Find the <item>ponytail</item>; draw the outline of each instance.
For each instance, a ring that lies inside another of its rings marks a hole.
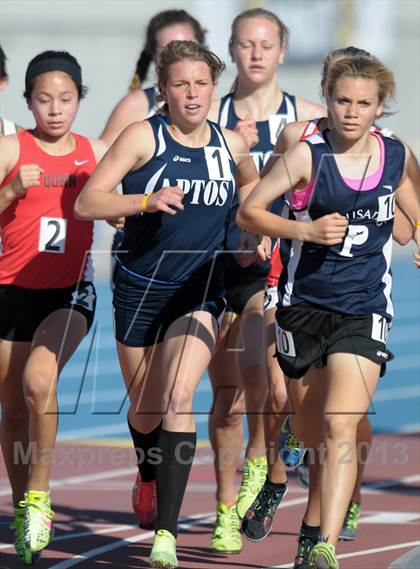
[[[133,92],[139,89],[146,78],[152,61],[153,57],[147,48],[144,48],[141,53],[136,65],[136,69],[131,81],[129,88],[129,92]]]

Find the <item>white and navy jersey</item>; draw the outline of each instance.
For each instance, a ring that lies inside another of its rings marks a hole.
[[[345,215],[349,222],[348,233],[341,244],[329,247],[295,240],[287,240],[289,246],[282,250],[284,268],[279,281],[279,297],[282,305],[287,306],[307,302],[338,312],[353,315],[377,314],[391,321],[393,314],[391,295],[392,278],[390,269],[392,248],[392,231],[395,208],[395,193],[404,170],[405,148],[398,140],[376,133],[371,135],[377,137],[381,147],[381,161],[383,165],[379,180],[372,189],[362,189],[362,179],[358,191],[349,186],[340,174],[336,161],[328,142],[328,130],[312,136],[304,141],[310,147],[313,160],[313,170],[316,174],[311,195],[308,202],[301,208],[289,203],[289,218],[300,221],[311,221],[335,212]],[[284,256],[284,251],[290,252]]]
[[[196,148],[187,147],[174,140],[168,132],[166,116],[155,115],[148,120],[153,130],[156,145],[154,155],[146,164],[125,176],[122,182],[123,194],[149,194],[168,186],[179,186],[184,192],[184,211],[179,211],[174,215],[160,212],[140,214],[126,218],[124,240],[120,248],[128,253],[118,252],[118,258],[125,267],[138,275],[169,283],[183,282],[207,277],[217,251],[223,248],[236,185],[235,180],[236,166],[219,126],[208,121],[211,135],[207,146]],[[217,270],[222,270],[222,262],[217,262]]]
[[[156,110],[159,106],[160,103],[156,100],[157,90],[154,86],[142,90],[148,100],[148,113],[147,117],[149,117],[155,114]]]
[[[261,171],[273,152],[278,137],[286,124],[297,121],[297,114],[295,97],[283,91],[283,98],[277,113],[269,116],[267,120],[256,122],[259,142],[249,150],[259,173]],[[236,114],[234,107],[234,99],[233,94],[229,94],[221,98],[218,122],[221,126],[234,130],[237,123],[241,120]],[[253,263],[246,267],[240,267],[233,258],[231,258],[228,272],[233,271],[239,275],[244,273],[264,276],[269,274],[270,268],[270,261],[259,263]],[[235,216],[232,216],[232,222],[229,232],[229,241],[230,247],[234,249],[238,241],[240,231],[235,222]],[[280,214],[284,205],[284,199],[280,198],[271,205],[271,211]],[[240,206],[236,199],[235,207],[236,209]]]
[[[16,134],[19,130],[16,124],[9,120],[8,119],[0,118],[0,136],[4,136],[14,134]]]
[[[273,152],[278,137],[286,124],[297,121],[297,114],[295,97],[283,91],[283,98],[279,108],[275,114],[269,116],[267,120],[256,122],[259,140],[257,144],[250,149],[250,153],[255,163],[257,170],[260,172]],[[221,99],[218,122],[223,127],[233,130],[238,122],[242,120],[235,114],[233,94],[228,94]]]

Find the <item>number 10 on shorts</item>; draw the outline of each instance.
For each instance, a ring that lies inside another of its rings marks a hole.
[[[40,222],[39,252],[58,253],[65,253],[65,247],[67,224],[67,220],[62,218],[41,217]]]
[[[291,357],[296,357],[296,354],[293,337],[291,332],[281,329],[276,323],[276,338],[277,350],[280,354]]]

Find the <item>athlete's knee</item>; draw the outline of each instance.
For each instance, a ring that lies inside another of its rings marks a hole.
[[[31,412],[43,413],[49,410],[54,409],[56,401],[55,378],[53,378],[47,373],[42,370],[34,371],[25,372],[23,379],[25,402]]]
[[[184,414],[192,412],[192,408],[193,392],[189,389],[186,388],[180,389],[175,388],[172,392],[169,401],[167,410],[168,414],[178,415],[179,414]]]
[[[334,440],[346,441],[349,443],[354,443],[356,439],[357,425],[357,420],[354,415],[344,414],[329,414],[324,417],[325,434],[327,439]]]
[[[288,398],[286,389],[284,385],[279,384],[279,382],[274,383],[270,383],[267,395],[265,407],[278,412],[282,412],[287,404]]]

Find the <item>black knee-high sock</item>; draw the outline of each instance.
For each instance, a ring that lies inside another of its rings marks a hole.
[[[158,510],[156,529],[164,529],[170,532],[175,536],[177,535],[177,523],[191,468],[195,452],[196,444],[196,433],[184,432],[170,432],[162,428],[159,436],[158,445],[161,451],[162,461],[157,465],[156,470]]]
[[[152,453],[149,453],[150,449],[158,447],[158,438],[161,430],[162,422],[153,430],[149,433],[141,433],[132,426],[129,419],[127,418],[129,429],[131,434],[137,457],[137,462],[141,475],[141,480],[144,482],[150,482],[156,479],[156,456],[153,457]]]

